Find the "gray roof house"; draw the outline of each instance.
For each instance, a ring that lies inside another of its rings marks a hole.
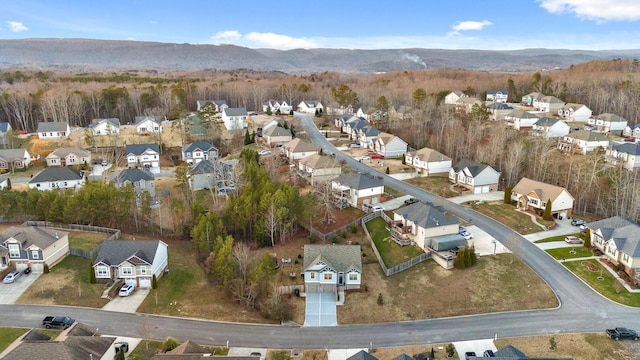
[[[122,280],[127,284],[137,287],[150,288],[152,284],[152,279],[154,275],[158,280],[168,267],[168,259],[167,244],[159,240],[106,240],[101,246],[93,266],[97,281],[102,282],[106,282],[112,280],[117,281]]]
[[[209,159],[201,161],[192,168],[192,175],[189,182],[192,191],[206,189],[219,189],[225,187],[235,187],[235,177],[233,169],[237,161],[222,161]]]
[[[127,163],[129,167],[135,167],[140,166],[151,171],[153,173],[160,173],[160,163],[159,154],[160,150],[158,144],[131,144],[125,146],[125,154],[127,157]]]
[[[372,355],[368,352],[364,350],[360,350],[360,351],[348,357],[346,360],[377,360],[379,359]]]
[[[222,111],[222,119],[226,129],[230,131],[233,130],[244,129],[248,127],[248,124],[246,120],[248,118],[248,114],[245,108],[224,108]]]
[[[382,180],[368,173],[349,172],[351,173],[345,173],[332,180],[332,189],[334,200],[341,208],[344,203],[354,207],[360,207],[363,205],[375,204],[379,203],[384,192],[384,185]]]
[[[533,135],[546,137],[547,138],[553,138],[562,137],[570,133],[570,127],[565,121],[554,118],[546,117],[542,117],[535,122],[532,127]]]
[[[115,135],[119,134],[120,128],[120,120],[117,118],[101,118],[97,119],[93,119],[91,124],[91,128],[94,135],[98,136],[111,135]]]
[[[63,231],[34,226],[14,226],[0,233],[0,264],[5,266],[14,262],[17,270],[22,270],[30,265],[34,271],[42,272],[46,263],[50,268],[66,257],[69,253],[68,233]]]
[[[65,139],[69,136],[70,132],[70,128],[68,123],[64,122],[39,122],[37,130],[38,136],[41,139]]]
[[[640,225],[629,219],[619,216],[618,216],[586,224],[590,232],[592,245],[599,249],[615,264],[620,264],[624,266],[626,272],[630,275],[637,274],[640,270]]]
[[[31,159],[30,155],[26,149],[0,149],[0,170],[12,171],[16,169],[20,169],[25,168],[30,164]]]
[[[448,215],[442,207],[436,206],[430,203],[417,202],[407,206],[394,210],[392,232],[392,236],[396,237],[400,240],[411,240],[421,249],[426,250],[432,246],[432,239],[434,238],[458,234],[459,230],[459,222],[458,218],[452,215]]]
[[[204,160],[214,159],[218,159],[218,149],[210,143],[203,141],[198,141],[185,145],[182,149],[182,160],[186,162],[190,165],[195,165]]]
[[[81,149],[77,147],[62,147],[55,150],[46,156],[46,162],[48,166],[71,166],[76,165],[91,164],[91,152],[87,150]]]
[[[449,179],[452,183],[464,188],[465,188],[473,193],[485,193],[497,190],[500,177],[500,172],[494,168],[488,165],[479,163],[468,159],[463,159],[451,168],[449,172]]]
[[[620,165],[627,170],[631,170],[635,169],[640,168],[640,144],[636,143],[622,142],[624,143],[612,143],[611,147],[607,151],[607,161],[615,165]]]
[[[85,173],[68,167],[47,167],[42,170],[33,177],[28,183],[29,188],[34,188],[39,190],[72,189],[76,189],[84,185],[85,178]]]
[[[311,293],[328,292],[336,294],[339,289],[356,289],[360,288],[362,273],[361,250],[360,245],[335,245],[304,245],[304,274],[305,290],[307,294]]]
[[[143,191],[147,191],[152,197],[155,196],[155,182],[154,184],[155,177],[150,171],[136,168],[123,169],[115,178],[114,181],[118,188],[124,188],[128,184],[132,185],[136,194],[140,195]]]

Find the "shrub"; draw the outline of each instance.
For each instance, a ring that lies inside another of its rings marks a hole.
[[[90,283],[92,284],[96,284],[97,281],[96,278],[95,272],[93,266],[90,265],[89,267],[90,275]]]
[[[335,243],[339,243],[337,242],[339,241],[337,236],[333,236],[331,240],[333,244],[334,243],[335,245]]]
[[[346,240],[347,236],[347,231],[346,229],[342,231],[341,234],[342,238],[345,238]]]
[[[316,239],[317,239],[315,235],[314,234],[310,234],[309,236],[309,240],[311,244],[315,243]]]
[[[163,341],[162,346],[162,348],[163,352],[167,352],[172,350],[179,346],[179,345],[178,341],[174,338],[170,337],[168,337]]]
[[[453,357],[455,353],[455,348],[453,344],[451,343],[449,343],[446,347],[446,352],[448,357]]]
[[[555,337],[551,337],[549,341],[550,347],[549,345],[550,350],[555,351],[557,347],[557,343],[555,339]]]
[[[157,279],[155,273],[152,278],[152,289],[157,289]]]
[[[351,233],[355,234],[356,232],[357,234],[357,226],[354,222],[351,226]]]
[[[377,301],[378,305],[383,305],[384,303],[384,301],[382,293],[379,293],[378,298],[377,296]]]
[[[45,264],[43,268],[43,272],[44,274],[48,274],[50,271],[48,264]]]

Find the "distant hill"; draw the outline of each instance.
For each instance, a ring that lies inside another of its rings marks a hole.
[[[635,58],[640,56],[640,50],[610,50],[602,51],[551,49],[531,49],[504,51],[478,50],[454,50],[417,48],[407,49],[355,50],[343,49],[299,49],[291,50],[253,49],[231,45],[200,45],[131,41],[79,39],[22,39],[18,40],[0,40],[0,68],[16,67],[89,71],[116,69],[141,69],[146,68],[179,70],[212,69],[224,70],[241,69],[282,71],[288,73],[305,73],[327,71],[351,73],[367,73],[432,68],[451,68],[505,71],[525,71],[557,68],[562,68],[596,59]]]

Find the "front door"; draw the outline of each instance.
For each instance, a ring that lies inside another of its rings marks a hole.
[[[339,273],[338,276],[338,286],[344,286],[344,273]]]

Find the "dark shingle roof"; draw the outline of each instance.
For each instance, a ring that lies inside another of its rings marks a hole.
[[[43,182],[65,181],[76,180],[80,180],[84,178],[81,172],[71,168],[67,167],[49,167],[42,170],[36,175],[27,183],[32,184]]]
[[[126,182],[136,183],[142,180],[149,181],[154,180],[154,176],[151,172],[137,168],[131,168],[123,170],[116,176],[115,180],[118,184],[122,184]]]
[[[102,358],[114,343],[116,338],[112,337],[73,336],[67,338],[63,341],[23,341],[14,349],[2,358],[6,360],[41,359],[44,357],[49,360],[68,360],[87,359],[91,358],[98,359]]]
[[[14,226],[0,233],[0,243],[4,243],[8,238],[13,238],[22,243],[22,248],[25,248],[29,246],[34,245],[41,249],[45,249],[60,238],[68,234],[67,232],[40,227],[32,226]]]
[[[121,263],[133,256],[136,256],[150,264],[153,263],[160,240],[106,240],[101,246],[94,265],[101,262],[110,265],[116,265]]]
[[[347,360],[378,360],[376,357],[370,354],[364,350],[362,350],[357,353],[347,358]]]
[[[215,147],[214,146],[207,142],[201,141],[196,141],[198,142],[193,142],[183,147],[183,152],[192,152],[199,149],[200,150],[205,151],[205,152],[210,150]]]
[[[46,341],[51,340],[50,336],[43,333],[38,329],[33,328],[35,329],[30,330],[22,339],[24,341],[39,341],[37,340]]]
[[[472,176],[476,176],[482,172],[485,168],[490,167],[489,165],[483,164],[468,159],[464,159],[462,160],[452,167],[455,172],[457,172],[463,169],[467,168]]]
[[[248,116],[246,109],[247,108],[226,108],[224,111],[224,113],[228,116]]]
[[[346,272],[354,270],[362,273],[361,252],[360,245],[335,245],[304,245],[304,269],[308,269],[310,267],[319,263],[323,263],[327,267],[337,272]]]
[[[150,120],[155,123],[158,124],[162,123],[158,117],[148,116],[136,116],[134,119],[136,125],[137,125],[145,121]]]
[[[639,225],[631,220],[620,216],[610,218],[590,223],[587,225],[590,229],[597,230],[599,229],[603,236],[604,240],[612,239],[616,245],[617,249],[626,254],[633,257],[640,257],[640,225]]]
[[[459,222],[457,217],[446,214],[443,208],[435,206],[429,203],[418,202],[393,211],[397,214],[400,215],[404,218],[410,220],[416,224],[416,225],[426,229],[446,225],[458,224]]]
[[[223,174],[231,172],[233,169],[233,165],[229,163],[223,162],[216,160],[205,160],[201,161],[193,167],[192,172],[194,174],[212,174],[218,172],[222,172]]]
[[[159,146],[156,144],[129,144],[131,145],[126,145],[126,155],[132,154],[136,155],[140,155],[142,154],[149,149],[159,153]]]
[[[10,124],[7,122],[0,122],[0,132],[2,132],[4,133],[8,131],[8,128]]]
[[[537,121],[533,124],[537,126],[547,127],[552,126],[561,120],[548,117],[542,117]]]
[[[366,173],[349,172],[341,175],[335,179],[333,181],[353,189],[359,190],[372,188],[376,187],[383,186],[382,180],[377,178],[370,174]]]
[[[68,123],[64,122],[39,122],[37,132],[41,132],[66,131],[68,126]]]
[[[107,123],[111,126],[117,128],[121,127],[120,126],[120,120],[117,118],[98,118],[92,120],[92,124],[94,127],[102,123]]]
[[[612,149],[619,152],[628,154],[633,155],[640,155],[640,144],[624,142],[626,143],[623,143],[613,144]]]

